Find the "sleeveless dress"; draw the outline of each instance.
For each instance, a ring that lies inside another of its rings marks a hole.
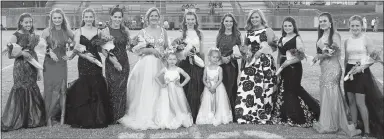
[[[12,87],[10,94],[3,112],[1,123],[1,131],[3,132],[15,130],[22,128],[31,128],[45,126],[46,124],[46,113],[42,96],[39,88],[37,84],[37,69],[25,60],[23,56],[15,58],[13,70],[13,76],[14,84]],[[17,40],[16,44],[20,45],[24,49],[30,49],[29,53],[37,60],[37,56],[34,50],[34,46],[28,46],[29,40],[29,34],[23,34],[16,32],[12,35],[16,35]]]
[[[114,41],[115,48],[111,50],[111,51],[115,56],[122,67],[122,71],[119,71],[115,68],[113,63],[109,60],[109,56],[106,58],[105,63],[105,74],[108,86],[110,90],[111,103],[112,107],[113,122],[117,122],[117,120],[124,116],[126,110],[127,88],[127,83],[130,69],[126,47],[128,42],[127,37],[129,36],[124,36],[121,30],[119,29],[115,29],[108,27],[111,35],[115,38]]]
[[[67,96],[66,117],[66,123],[72,127],[81,128],[100,128],[107,127],[111,122],[110,99],[106,81],[102,74],[102,68],[93,63],[86,59],[79,57],[78,60],[78,66],[79,78],[75,81],[73,85],[68,88]],[[84,45],[89,52],[94,55],[97,60],[101,61],[97,46],[92,45],[92,41],[98,37],[98,35],[96,35],[90,40],[81,34],[80,39],[80,44]]]
[[[237,121],[235,119],[235,102],[237,90],[238,88],[237,83],[239,71],[238,69],[239,67],[237,60],[238,59],[231,59],[229,63],[226,64],[224,63],[220,65],[223,70],[223,81],[222,81],[226,89],[227,94],[229,99],[232,113],[233,121]],[[231,35],[227,35],[223,34],[217,38],[216,43],[216,47],[218,47],[220,51],[222,56],[228,56],[232,54],[233,54],[233,46],[238,45],[240,48],[241,44],[241,36],[239,33],[237,36]]]
[[[48,54],[45,56],[44,63],[44,68],[43,72],[44,78],[44,96],[45,106],[47,114],[47,118],[52,118],[58,114],[60,109],[60,97],[67,92],[67,76],[68,70],[67,66],[67,62],[61,58],[66,55],[66,45],[69,38],[64,30],[60,30],[52,29],[50,32],[50,36],[48,36],[46,40],[48,45],[47,48],[51,48],[53,53],[55,53],[59,61],[55,62]]]
[[[241,124],[272,124],[271,115],[273,108],[272,96],[274,92],[273,88],[276,84],[276,74],[275,76],[276,69],[273,56],[270,54],[263,54],[257,59],[252,59],[252,61],[244,64],[244,68],[242,68],[240,75],[240,81],[238,85],[237,97],[235,103],[235,115],[238,123]],[[260,43],[266,41],[267,41],[266,29],[262,29],[255,31],[248,31],[246,35],[246,39],[247,43],[251,45],[251,51],[254,53],[261,49]],[[250,41],[254,38],[259,38],[254,41]]]
[[[159,97],[156,103],[155,124],[161,129],[176,129],[181,126],[186,127],[190,127],[193,123],[190,109],[186,98],[183,89],[175,84],[180,81],[180,73],[176,70],[170,70],[165,68],[164,78],[167,85],[167,88],[161,88]]]
[[[159,96],[160,90],[160,86],[155,80],[156,75],[164,66],[160,59],[151,54],[152,55],[145,55],[140,57],[138,61],[133,68],[128,78],[127,89],[127,104],[128,108],[125,114],[122,118],[118,120],[123,126],[138,130],[156,129],[158,128],[154,121],[155,111],[155,104],[156,100]],[[144,34],[143,36],[146,42],[154,44],[154,48],[162,54],[164,50],[165,41],[164,30],[163,28],[161,35],[156,39],[150,34],[146,33],[145,29],[142,30]]]
[[[306,127],[311,127],[313,122],[317,120],[320,113],[320,109],[319,102],[310,95],[301,85],[301,81],[303,72],[302,63],[298,62],[285,67],[281,73],[281,77],[282,81],[278,88],[280,89],[274,97],[273,101],[275,104],[273,113],[275,118],[274,122],[281,124],[287,124],[291,126]],[[285,56],[286,52],[292,49],[296,49],[296,38],[299,36],[297,35],[288,41],[281,47],[278,47],[279,52],[284,56],[281,59],[280,64],[284,63],[287,59]],[[282,43],[283,36],[279,42]]]
[[[382,83],[377,82],[375,78],[371,73],[370,68],[366,68],[363,73],[358,73],[353,75],[354,79],[352,81],[348,80],[344,82],[344,88],[345,92],[348,92],[365,94],[365,101],[368,111],[369,118],[370,134],[377,138],[384,138],[384,106],[383,87]],[[346,63],[345,75],[351,70],[353,66],[355,66],[356,62],[360,62],[361,57],[369,55],[365,46],[366,43],[364,39],[364,34],[362,37],[354,39],[352,37],[348,39],[347,44],[346,52],[348,55],[348,63]],[[358,119],[361,124],[357,124],[358,129],[364,130],[364,126],[361,117],[360,113],[358,113]],[[349,103],[347,94],[345,94],[346,99],[348,104]]]
[[[195,64],[192,65],[190,62],[190,57],[186,57],[186,58],[181,60],[179,63],[179,67],[183,69],[190,77],[190,81],[183,87],[192,113],[193,121],[196,122],[196,119],[200,105],[200,98],[204,88],[204,85],[202,80],[204,69],[200,67]],[[185,39],[185,42],[190,43],[197,49],[197,52],[199,52],[200,45],[200,41],[195,30],[187,30],[187,35]],[[181,82],[183,82],[185,77],[181,77]]]
[[[201,104],[198,115],[197,114],[196,124],[212,124],[216,126],[220,124],[227,124],[233,120],[231,108],[229,99],[228,98],[227,93],[224,86],[222,82],[220,82],[216,89],[216,92],[212,94],[206,86],[204,89],[201,99]],[[207,66],[207,75],[208,81],[211,85],[215,85],[215,84],[219,79],[219,68],[215,69],[209,69]]]
[[[346,115],[346,111],[345,107],[347,107],[340,87],[341,74],[342,74],[340,62],[339,63],[340,57],[340,52],[335,52],[338,53],[334,56],[326,58],[320,61],[321,72],[320,79],[320,114],[318,122],[313,123],[313,127],[317,132],[322,133],[332,133],[336,132],[340,129],[350,136],[355,136],[353,135],[359,134],[359,130],[355,129],[354,125],[349,125]],[[322,40],[324,39],[320,39],[317,43],[317,53],[322,53],[321,50],[325,47],[324,43],[328,42]]]

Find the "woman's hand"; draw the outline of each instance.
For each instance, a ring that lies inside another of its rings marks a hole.
[[[364,71],[365,68],[363,66],[359,66],[355,68],[354,68],[352,72],[350,73],[353,75]]]
[[[37,81],[41,81],[43,79],[43,75],[42,70],[39,70],[38,73],[37,77]]]
[[[65,55],[66,56],[64,56],[61,58],[65,61],[69,60],[69,57]]]
[[[120,63],[115,63],[114,66],[118,71],[122,71],[122,67]]]
[[[54,52],[53,53],[51,50],[49,54],[52,59],[56,62],[60,61],[59,60],[57,56]]]

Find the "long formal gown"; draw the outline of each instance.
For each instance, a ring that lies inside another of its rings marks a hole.
[[[220,124],[227,124],[233,120],[231,108],[229,99],[228,98],[226,90],[222,82],[218,82],[219,85],[217,86],[216,91],[215,93],[211,93],[207,87],[204,88],[201,99],[201,104],[198,115],[197,114],[196,124],[212,124],[216,126]],[[212,85],[216,85],[216,84],[219,79],[219,68],[213,69],[206,67],[207,73],[208,83]]]
[[[238,124],[247,124],[251,123],[256,124],[273,124],[271,120],[271,115],[273,108],[272,96],[274,92],[273,88],[276,84],[276,76],[275,74],[276,68],[274,64],[274,57],[270,54],[263,54],[257,59],[253,58],[250,62],[246,62],[240,73],[240,81],[238,85],[237,95],[235,109],[235,114]],[[247,43],[251,45],[251,51],[254,53],[261,49],[260,43],[267,41],[266,29],[263,29],[255,31],[248,31],[246,35],[246,39]]]
[[[107,127],[111,122],[110,99],[106,81],[102,73],[102,68],[93,63],[86,59],[79,57],[77,66],[78,66],[79,77],[68,89],[67,94],[66,119],[66,123],[76,128],[100,128]],[[98,52],[98,46],[93,45],[92,41],[96,39],[99,35],[95,35],[91,40],[82,35],[81,34],[80,39],[80,44],[86,46],[87,51],[94,55],[97,60],[101,61],[101,58]]]
[[[182,126],[184,127],[188,127],[192,126],[193,122],[191,111],[188,104],[183,88],[178,86],[176,82],[180,82],[180,73],[175,69],[170,70],[170,69],[165,68],[164,79],[167,86],[166,88],[161,88],[159,97],[156,103],[155,122],[157,126],[161,129],[176,129]]]
[[[123,126],[139,130],[156,129],[159,127],[154,123],[155,107],[155,103],[158,97],[160,92],[160,88],[159,84],[155,80],[156,74],[160,72],[160,71],[164,66],[161,60],[153,55],[152,54],[148,55],[141,55],[138,61],[133,68],[128,78],[127,89],[127,109],[126,113],[122,118],[118,120]],[[146,42],[150,43],[155,45],[155,49],[161,53],[164,51],[165,39],[164,32],[163,28],[161,35],[156,38],[150,34],[146,33],[145,29],[142,29],[144,35],[143,36]]]
[[[348,80],[344,82],[344,88],[345,92],[348,92],[365,94],[365,101],[368,111],[369,118],[370,134],[377,138],[384,138],[384,106],[383,91],[383,87],[382,83],[379,83],[372,74],[370,68],[365,68],[363,73],[358,73],[353,75],[354,80]],[[354,38],[350,37],[347,41],[347,45],[346,52],[348,55],[346,66],[345,73],[346,74],[354,67],[356,63],[361,61],[365,56],[368,56],[368,51],[366,47],[365,35],[358,38]],[[361,117],[360,113],[358,111],[358,121],[357,128],[364,130],[364,126]],[[346,99],[348,104],[349,103],[347,94],[345,94]]]
[[[3,112],[1,123],[1,132],[10,131],[22,128],[31,128],[38,127],[46,125],[46,113],[42,96],[39,88],[37,84],[37,76],[38,70],[23,58],[25,57],[21,56],[15,59],[14,63],[13,72],[13,76],[14,84],[11,89],[10,94]],[[17,39],[16,43],[25,49],[30,49],[29,53],[37,60],[37,56],[33,46],[28,46],[29,40],[29,34],[23,34],[16,32],[12,35],[15,35]]]
[[[222,67],[223,71],[223,83],[226,89],[227,94],[230,101],[231,110],[233,113],[232,112],[233,121],[236,121],[235,116],[235,105],[236,95],[238,87],[237,84],[238,74],[239,70],[237,59],[230,59],[230,63],[224,63],[220,65]],[[218,37],[216,41],[216,45],[219,49],[221,53],[221,55],[226,57],[231,55],[232,53],[233,55],[233,47],[237,44],[240,48],[241,42],[240,34],[236,35],[233,34],[229,35],[223,34]]]
[[[341,66],[339,61],[340,59],[340,51],[338,51],[334,56],[326,58],[320,61],[321,72],[320,79],[320,114],[318,122],[313,123],[313,127],[317,132],[322,133],[332,133],[336,132],[340,129],[345,132],[349,136],[353,136],[358,134],[362,131],[356,130],[354,126],[349,124],[346,115],[346,111],[345,107],[347,107],[343,94],[340,87],[340,83],[342,72]],[[317,52],[322,54],[321,50],[325,47],[324,43],[328,40],[319,39],[317,43]]]
[[[200,67],[193,63],[191,65],[190,58],[192,57],[185,57],[187,58],[181,60],[179,63],[179,67],[183,69],[191,78],[187,85],[184,86],[184,91],[186,95],[189,105],[191,109],[193,120],[195,123],[198,112],[200,105],[200,99],[202,92],[204,88],[204,85],[202,80],[204,68]],[[185,39],[185,42],[190,45],[194,46],[196,48],[196,52],[199,52],[200,46],[200,41],[198,36],[195,30],[187,30],[187,35]],[[183,82],[185,77],[181,77],[181,82]]]
[[[52,59],[48,54],[45,56],[43,73],[44,77],[44,96],[45,106],[47,114],[47,118],[51,118],[55,116],[59,112],[60,108],[60,97],[66,93],[67,89],[67,71],[68,73],[67,65],[67,61],[61,58],[66,55],[66,45],[69,38],[67,34],[63,29],[59,30],[53,29],[50,31],[50,35],[46,38],[48,46],[47,48],[51,48],[53,53],[55,53],[58,58],[57,62]]]
[[[116,57],[118,61],[122,67],[122,71],[118,71],[114,66],[114,64],[109,60],[110,54],[106,59],[105,64],[105,73],[108,86],[110,90],[111,103],[112,107],[113,122],[117,122],[117,120],[124,116],[126,109],[127,90],[127,86],[129,71],[130,70],[128,57],[127,53],[127,49],[126,49],[128,41],[128,37],[127,34],[123,33],[121,29],[114,29],[110,27],[108,27],[110,33],[114,38],[114,42],[115,48],[110,51],[116,56]]]
[[[317,121],[320,114],[320,109],[319,102],[315,99],[301,86],[301,82],[303,71],[301,62],[298,62],[285,67],[281,73],[281,83],[278,88],[280,90],[274,95],[273,102],[275,103],[274,108],[273,114],[276,119],[274,122],[281,124],[287,124],[291,126],[306,127],[311,127],[314,121]],[[292,49],[296,49],[296,39],[298,35],[295,36],[283,44],[282,47],[277,47],[282,56],[280,61],[280,65],[286,61],[286,52]],[[282,37],[279,42],[282,43]]]

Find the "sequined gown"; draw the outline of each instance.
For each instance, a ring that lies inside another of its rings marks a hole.
[[[276,68],[274,64],[274,57],[270,54],[261,54],[260,58],[257,59],[253,58],[250,62],[246,62],[244,66],[241,70],[240,77],[240,81],[238,85],[237,95],[235,103],[235,114],[238,124],[273,124],[271,120],[271,115],[273,108],[272,96],[274,92],[273,88],[276,84],[276,76],[275,74]],[[260,43],[267,40],[266,29],[262,29],[255,31],[248,31],[245,38],[246,43],[251,45],[251,51],[254,53],[261,49]]]
[[[287,124],[291,126],[306,127],[311,127],[313,122],[317,120],[320,113],[320,109],[319,102],[310,95],[301,85],[301,81],[303,72],[302,63],[298,62],[285,67],[281,73],[281,83],[278,88],[279,90],[274,97],[273,101],[275,105],[274,106],[273,117],[277,119],[274,122],[281,124]],[[282,56],[280,62],[282,65],[286,60],[286,52],[292,49],[296,49],[296,41],[297,35],[286,42],[280,47],[277,48]],[[283,36],[278,43],[282,44]]]
[[[43,73],[44,77],[44,98],[47,115],[47,118],[51,118],[59,112],[60,108],[59,102],[61,95],[66,93],[67,89],[67,71],[68,73],[67,65],[67,61],[61,58],[66,55],[66,44],[69,38],[65,31],[61,30],[52,29],[50,32],[50,36],[47,37],[48,48],[51,48],[53,53],[55,53],[58,58],[57,62],[52,59],[48,54],[45,56]]]
[[[3,132],[15,130],[22,128],[31,128],[45,126],[46,124],[46,113],[42,96],[40,93],[40,90],[37,84],[37,69],[30,64],[21,56],[14,59],[13,76],[14,84],[11,89],[6,105],[4,109],[1,121],[1,131]],[[37,56],[34,50],[33,46],[28,46],[29,40],[29,34],[23,34],[16,32],[12,35],[15,35],[17,39],[16,43],[25,49],[30,49],[29,53],[37,60]]]
[[[119,119],[124,116],[126,109],[127,84],[129,73],[129,68],[130,70],[126,47],[128,42],[127,37],[129,36],[124,36],[123,32],[119,29],[115,29],[108,27],[111,35],[115,38],[114,41],[115,48],[111,51],[116,57],[118,61],[121,65],[122,67],[122,71],[118,71],[114,66],[114,64],[108,59],[109,55],[106,59],[105,64],[105,73],[108,86],[110,90],[111,103],[112,107],[113,122],[115,122]]]
[[[220,65],[222,67],[223,71],[223,83],[226,89],[227,94],[229,99],[232,113],[233,121],[236,121],[235,116],[235,102],[237,90],[238,88],[237,83],[239,68],[238,64],[237,59],[230,59],[230,62],[226,64],[224,63]],[[237,44],[240,48],[241,42],[240,34],[236,35],[233,34],[229,35],[223,34],[218,37],[216,41],[216,45],[219,49],[221,53],[221,55],[226,57],[231,55],[232,53],[233,55],[233,47]]]
[[[321,74],[320,77],[320,111],[319,122],[313,123],[313,127],[317,132],[322,133],[332,133],[336,132],[340,129],[345,132],[348,136],[352,136],[356,135],[360,131],[357,131],[353,125],[349,125],[346,115],[346,103],[342,92],[340,87],[340,83],[342,72],[341,66],[339,61],[340,59],[340,51],[336,51],[334,56],[326,58],[320,61]],[[321,50],[325,47],[324,43],[327,43],[323,39],[319,39],[317,43],[317,52],[322,54]]]
[[[156,129],[159,128],[154,122],[155,110],[155,103],[158,97],[160,92],[160,88],[159,84],[155,80],[156,74],[160,72],[160,71],[164,66],[161,60],[153,55],[152,54],[148,55],[141,55],[138,61],[133,68],[128,78],[127,89],[127,110],[125,114],[122,118],[118,120],[123,126],[138,130]],[[150,43],[155,45],[155,49],[161,53],[163,53],[164,49],[165,41],[164,29],[162,29],[161,35],[156,38],[150,34],[147,33],[145,29],[142,29],[144,35],[143,36],[146,42]]]
[[[76,128],[100,128],[107,127],[111,122],[110,99],[109,92],[106,81],[102,74],[102,68],[93,63],[86,59],[79,57],[78,60],[78,67],[79,77],[68,89],[67,95],[66,118],[66,123]],[[92,41],[98,37],[98,35],[96,35],[90,40],[81,34],[80,39],[80,44],[84,45],[89,52],[95,56],[97,60],[101,61],[97,46],[92,45]]]

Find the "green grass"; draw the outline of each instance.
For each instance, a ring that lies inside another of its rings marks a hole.
[[[289,138],[349,138],[341,133],[333,134],[318,134],[311,128],[305,128],[291,127],[280,125],[239,125],[234,123],[227,125],[220,125],[216,127],[209,125],[204,125],[194,126],[190,128],[180,128],[176,130],[157,130],[137,131],[125,128],[120,125],[112,125],[107,128],[101,129],[79,129],[71,128],[67,125],[61,125],[57,124],[52,127],[42,127],[30,129],[20,129],[20,130],[2,133],[2,138],[116,138],[124,136],[135,138],[141,137],[148,138],[192,138],[196,137],[211,138],[262,138],[267,136]],[[319,82],[320,68],[318,65],[310,66],[309,62],[303,61],[303,68],[304,70],[302,82],[303,87],[313,96],[318,99],[320,95],[319,92]],[[4,68],[13,64],[13,59],[8,59],[7,56],[2,56],[1,64],[2,68],[1,87],[1,104],[2,112],[4,108],[9,95],[9,92],[13,84],[12,67],[8,68]],[[315,44],[317,36],[317,32],[313,31],[302,31],[300,33],[305,44],[307,54],[314,55],[316,51]],[[217,31],[203,31],[205,37],[204,40],[204,51],[208,51],[210,47],[214,47]],[[68,81],[70,82],[78,77],[77,64],[77,57],[71,61],[68,62]],[[372,39],[374,44],[377,46],[383,47],[383,32],[375,33],[370,32],[366,34]],[[371,69],[376,78],[382,81],[383,79],[383,66],[378,64],[374,64]],[[6,42],[13,31],[2,31],[2,51],[5,46]],[[177,31],[168,31],[169,38],[175,38],[181,35],[181,33]],[[137,58],[132,53],[128,53],[131,65],[132,67],[137,60]],[[350,33],[346,32],[340,32],[342,37],[342,41],[351,36]],[[43,81],[39,81],[38,84],[43,93]],[[136,35],[138,31],[132,31],[131,34]],[[276,31],[275,33],[280,36],[280,31]],[[40,58],[38,62],[42,63],[42,58]],[[273,133],[269,135],[268,133]]]

